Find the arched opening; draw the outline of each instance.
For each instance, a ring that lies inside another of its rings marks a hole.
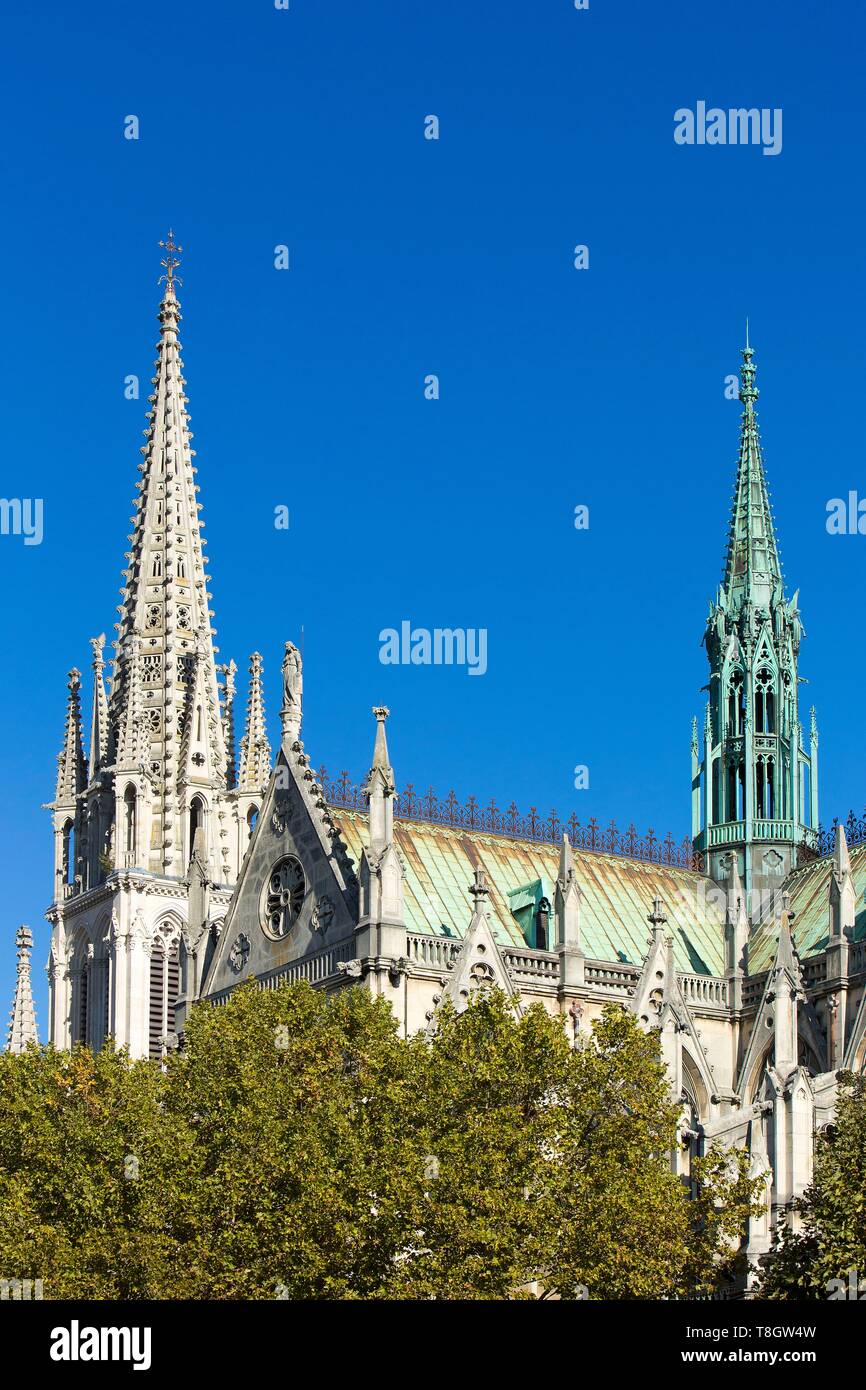
[[[126,789],[124,796],[124,846],[127,857],[127,865],[131,864],[134,860],[136,848],[137,816],[137,799],[134,787],[130,785]]]
[[[71,885],[74,881],[74,823],[72,819],[68,819],[65,823],[62,830],[62,858],[61,863],[62,883]]]
[[[196,831],[204,826],[204,804],[201,798],[197,796],[191,801],[189,812],[189,830],[188,853],[190,857],[194,848]]]
[[[247,823],[249,835],[251,836],[255,828],[259,814],[259,808],[254,805],[250,807],[247,816]]]
[[[759,733],[775,733],[776,700],[773,685],[773,675],[769,667],[761,667],[757,673],[755,680],[755,730]]]
[[[180,957],[178,941],[157,936],[153,943],[150,965],[149,998],[149,1056],[159,1058],[165,1053],[165,1036],[175,1031],[175,1008],[180,988]]]
[[[727,821],[740,821],[745,819],[745,765],[743,761],[738,762],[732,760],[727,763]]]
[[[759,756],[756,762],[755,803],[755,814],[757,819],[773,819],[775,815],[776,798],[775,793],[775,765],[773,759]]]
[[[73,957],[71,1015],[71,1043],[88,1044],[91,997],[91,981],[90,976],[91,954],[88,939],[82,935],[77,945]]]
[[[744,713],[744,697],[743,674],[741,670],[735,670],[730,677],[728,688],[728,709],[727,720],[729,736],[736,737],[742,734],[745,722]]]

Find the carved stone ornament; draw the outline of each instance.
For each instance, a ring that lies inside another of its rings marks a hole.
[[[250,938],[244,933],[240,933],[234,942],[229,953],[229,965],[237,974],[244,968],[249,958],[251,947]]]
[[[327,895],[323,895],[317,902],[312,914],[312,925],[314,930],[326,931],[332,920],[335,912],[335,906],[332,899]]]
[[[276,834],[280,835],[284,834],[289,818],[289,804],[287,798],[284,797],[277,800],[275,804],[271,819],[271,824],[273,829]]]

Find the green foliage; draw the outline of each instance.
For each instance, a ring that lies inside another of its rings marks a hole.
[[[122,1055],[106,1049],[95,1056],[83,1047],[68,1053],[31,1048],[23,1055],[0,1054],[0,1278],[43,1278],[45,1297],[91,1299],[136,1297],[162,1287],[177,1256],[177,1244],[191,1235],[183,1217],[183,1200],[196,1164],[192,1147],[162,1112],[160,1071],[148,1062],[131,1063]]]
[[[827,1299],[832,1280],[845,1279],[853,1269],[866,1281],[866,1076],[840,1073],[835,1124],[817,1138],[813,1182],[797,1205],[798,1230],[785,1229],[765,1260],[760,1295],[773,1299]]]
[[[534,1005],[518,1018],[502,994],[481,994],[461,1016],[443,1005],[435,1038],[399,1039],[389,1004],[356,987],[331,998],[300,984],[271,991],[242,986],[223,1007],[196,1006],[187,1024],[184,1052],[166,1063],[130,1062],[124,1053],[40,1050],[0,1058],[0,1277],[42,1278],[45,1297],[208,1298],[553,1298],[689,1297],[709,1291],[723,1274],[759,1185],[747,1178],[745,1156],[711,1152],[699,1161],[695,1201],[669,1167],[677,1122],[655,1036],[644,1034],[631,1014],[611,1006],[574,1050],[560,1021]]]

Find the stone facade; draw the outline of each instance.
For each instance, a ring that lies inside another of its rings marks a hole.
[[[692,738],[692,845],[685,859],[657,842],[629,853],[629,844],[526,831],[491,814],[435,816],[401,804],[386,737],[387,709],[377,707],[372,767],[359,797],[337,796],[313,767],[302,742],[302,668],[298,648],[286,642],[282,672],[281,741],[274,760],[266,737],[261,657],[253,654],[245,727],[235,769],[235,663],[217,667],[179,342],[174,246],[169,236],[154,386],[108,693],[104,685],[103,638],[93,639],[90,745],[85,759],[78,670],[71,672],[55,799],[49,1038],[59,1046],[114,1038],[136,1055],[156,1055],[178,1043],[190,1003],[201,998],[218,1007],[244,979],[266,988],[301,978],[329,991],[358,986],[387,997],[405,1034],[435,1027],[437,1005],[447,995],[460,1007],[478,989],[500,984],[521,1008],[537,1001],[575,1034],[612,1001],[635,1011],[643,1027],[658,1030],[674,1096],[682,1103],[681,1142],[672,1160],[687,1181],[692,1159],[710,1139],[749,1146],[755,1173],[766,1173],[770,1217],[753,1223],[748,1247],[758,1255],[811,1177],[814,1132],[832,1119],[837,1070],[866,1064],[866,845],[849,848],[842,828],[826,856],[818,824],[817,726],[804,742],[797,701],[801,624],[797,602],[785,597],[758,436],[753,349],[744,351],[740,453],[724,580],[710,610],[705,636],[711,678],[703,736]]]

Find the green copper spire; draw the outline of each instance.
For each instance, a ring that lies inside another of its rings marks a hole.
[[[798,657],[803,631],[795,595],[789,603],[785,598],[782,572],[763,464],[755,406],[758,395],[754,357],[747,322],[739,398],[743,406],[737,474],[723,580],[710,610],[704,638],[710,666],[709,697],[700,748],[692,736],[692,812],[695,849],[706,856],[708,871],[720,884],[728,880],[733,857],[747,890],[775,891],[796,863],[801,845],[813,843],[818,822],[817,732],[804,747],[798,709]]]
[[[744,603],[750,602],[760,609],[765,609],[782,598],[782,573],[763,464],[755,405],[759,393],[755,383],[754,349],[750,346],[747,323],[745,347],[742,351],[741,384],[739,398],[743,405],[736,483],[723,580],[723,590],[727,608],[733,614],[740,611]]]

